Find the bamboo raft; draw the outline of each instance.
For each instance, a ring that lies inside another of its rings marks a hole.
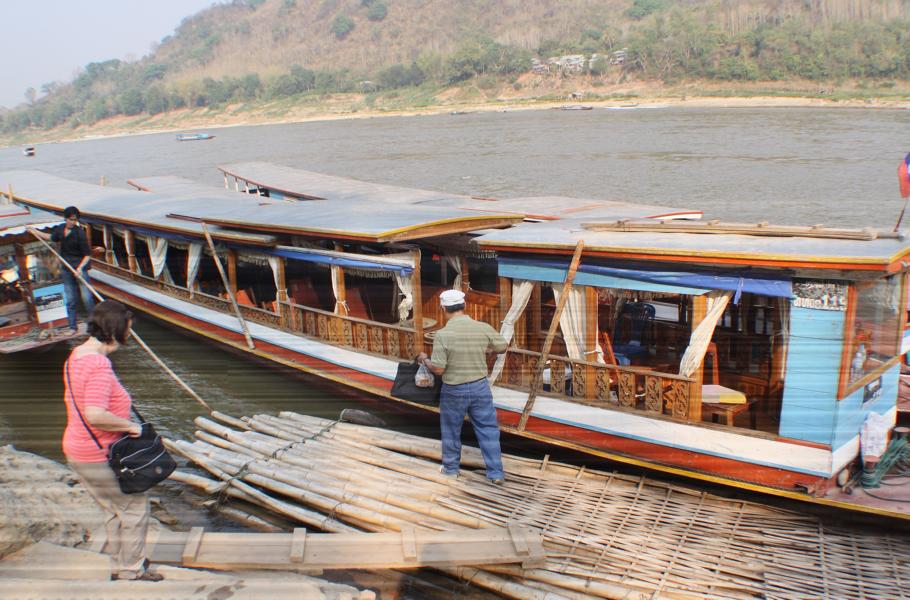
[[[487,484],[479,450],[465,446],[460,477],[452,480],[439,472],[440,446],[438,441],[390,431],[283,412],[279,416],[259,415],[238,419],[213,412],[215,419],[197,418],[196,442],[168,442],[171,448],[212,475],[214,479],[180,471],[173,477],[208,493],[250,502],[300,524],[330,532],[359,531],[397,531],[413,527],[440,530],[531,525],[541,533],[547,554],[546,567],[524,569],[517,565],[442,568],[438,570],[507,597],[540,600],[563,598],[904,598],[910,598],[910,535],[832,526],[818,518],[746,501],[728,499],[673,484],[542,460],[503,456],[507,477],[503,487]]]

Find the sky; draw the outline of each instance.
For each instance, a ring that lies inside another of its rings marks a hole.
[[[150,52],[152,45],[173,32],[184,18],[216,3],[211,0],[0,0],[0,13],[3,25],[0,35],[0,106],[10,108],[24,102],[26,88],[34,87],[40,98],[42,84],[55,81],[71,81],[79,68],[91,63],[114,59],[140,58]]]

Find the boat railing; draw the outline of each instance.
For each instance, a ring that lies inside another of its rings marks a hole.
[[[547,368],[550,372],[548,393],[576,402],[593,406],[625,409],[652,415],[664,415],[676,420],[697,422],[701,420],[701,408],[700,393],[696,393],[696,382],[694,378],[651,370],[644,367],[608,365],[602,363],[549,355]],[[530,391],[531,382],[540,360],[541,353],[517,348],[508,348],[504,369],[497,384],[510,388]],[[563,377],[555,375],[562,373]]]
[[[415,329],[395,324],[384,323],[335,313],[328,311],[292,303],[282,303],[282,308],[286,307],[289,313],[282,317],[288,329],[338,345],[361,351],[374,353],[395,359],[411,359],[417,355]]]
[[[323,340],[332,344],[381,355],[395,359],[412,359],[416,354],[416,331],[412,328],[338,314],[289,302],[281,302],[278,313],[252,306],[238,305],[241,314],[247,321],[288,330]],[[162,281],[96,260],[92,263],[99,270],[105,271],[127,280],[157,289],[171,296],[233,315],[230,300],[196,291],[191,293],[187,288]]]

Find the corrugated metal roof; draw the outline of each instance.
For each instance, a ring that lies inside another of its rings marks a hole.
[[[63,221],[61,217],[45,211],[8,204],[0,204],[0,237],[20,234],[25,232],[27,226],[43,229],[61,224]]]
[[[392,204],[401,204],[468,209],[489,212],[517,214],[528,218],[547,219],[566,218],[580,214],[598,218],[633,218],[674,217],[700,218],[703,212],[699,210],[653,205],[635,204],[627,202],[552,196],[493,199],[415,189],[365,182],[354,179],[323,174],[265,162],[245,162],[220,166],[219,169],[228,175],[264,188],[299,197],[333,201],[352,200],[369,200]]]
[[[859,267],[890,265],[910,253],[910,238],[885,237],[867,241],[859,240],[798,237],[769,237],[733,234],[707,234],[656,232],[591,231],[583,228],[581,224],[589,220],[585,218],[541,223],[525,223],[506,230],[488,232],[475,240],[481,247],[513,248],[519,252],[546,249],[557,249],[568,252],[583,238],[586,252],[597,252],[629,256],[648,256],[658,260],[663,257],[706,263],[722,260],[740,261],[744,263],[810,263],[821,268],[828,264],[842,263]]]
[[[278,232],[294,234],[383,241],[416,239],[422,237],[507,225],[521,219],[514,215],[485,213],[457,209],[399,205],[383,206],[381,201],[348,200],[342,203],[305,202],[293,204],[234,193],[200,193],[197,189],[187,194],[162,194],[98,186],[64,179],[36,171],[14,171],[0,173],[0,185],[12,185],[16,197],[33,205],[58,211],[69,205],[76,205],[85,216],[139,226],[200,235],[201,225],[189,219],[227,227],[266,233]]]

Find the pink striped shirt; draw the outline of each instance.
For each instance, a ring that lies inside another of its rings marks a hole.
[[[105,462],[107,458],[107,449],[110,444],[123,436],[125,432],[112,432],[99,429],[88,423],[103,448],[98,448],[73,406],[73,399],[88,424],[85,412],[86,406],[97,406],[121,418],[129,419],[131,404],[131,398],[115,376],[109,358],[101,354],[88,354],[75,358],[71,355],[67,362],[69,373],[69,381],[72,385],[72,395],[66,376],[66,365],[64,369],[65,401],[67,412],[67,424],[63,437],[63,452],[68,459],[77,462]]]

